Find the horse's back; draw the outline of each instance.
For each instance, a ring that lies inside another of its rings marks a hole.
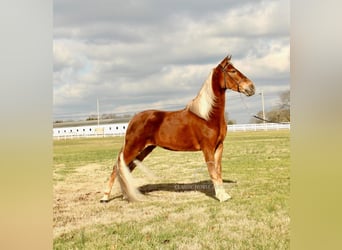
[[[196,129],[199,122],[201,123],[200,119],[194,115],[186,109],[174,111],[150,111],[142,115],[148,119],[144,125],[147,129],[151,143],[170,150],[183,151],[195,151],[200,150],[200,146],[199,139],[196,133]]]
[[[162,122],[165,116],[165,111],[153,110],[147,110],[139,113],[134,116],[129,123],[127,130],[127,131],[131,129],[137,130],[142,129],[147,129],[149,125],[150,126],[153,126],[157,124]]]
[[[139,113],[134,116],[130,122],[126,132],[126,143],[139,143],[143,142],[147,145],[155,145],[173,150],[199,150],[199,146],[197,141],[194,136],[189,120],[189,112],[184,109],[183,110],[171,111],[147,110]]]

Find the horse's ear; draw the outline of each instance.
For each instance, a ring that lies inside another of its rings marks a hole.
[[[228,57],[226,57],[228,56],[224,57],[222,61],[220,63],[221,66],[225,64],[226,64]]]
[[[231,55],[227,55],[221,62],[220,65],[223,66],[227,64],[231,59],[232,56]]]

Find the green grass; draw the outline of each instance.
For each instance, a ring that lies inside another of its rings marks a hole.
[[[227,202],[221,203],[215,199],[204,189],[197,191],[192,188],[200,183],[208,185],[209,176],[201,152],[172,152],[157,148],[143,163],[157,176],[151,181],[138,168],[133,174],[142,186],[154,187],[146,193],[144,202],[129,203],[121,199],[118,186],[113,191],[113,196],[117,197],[107,204],[99,203],[106,180],[123,141],[123,137],[107,138],[81,139],[54,141],[54,249],[289,249],[289,194],[290,188],[289,169],[290,163],[289,140],[289,131],[270,131],[268,132],[241,132],[229,133],[225,141],[223,157],[223,174],[225,189],[233,198]],[[183,192],[178,187],[190,187]]]
[[[73,173],[78,166],[94,163],[104,163],[113,162],[116,157],[117,153],[121,147],[123,141],[122,137],[111,138],[111,137],[104,138],[84,138],[78,139],[58,140],[54,141],[54,149],[53,160],[55,168],[55,173],[62,179],[69,174]]]

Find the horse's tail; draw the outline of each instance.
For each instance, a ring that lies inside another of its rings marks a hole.
[[[117,170],[117,174],[123,195],[126,198],[130,201],[136,201],[140,200],[139,197],[140,193],[138,189],[137,189],[132,176],[124,160],[123,153],[122,149],[121,151],[118,158]]]

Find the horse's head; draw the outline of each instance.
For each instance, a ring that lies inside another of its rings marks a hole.
[[[231,60],[231,56],[226,56],[222,61],[216,68],[216,71],[221,73],[220,84],[221,87],[225,89],[230,89],[234,91],[243,93],[247,96],[252,96],[255,92],[255,88],[253,82],[250,80],[237,69],[234,67],[230,60]]]

